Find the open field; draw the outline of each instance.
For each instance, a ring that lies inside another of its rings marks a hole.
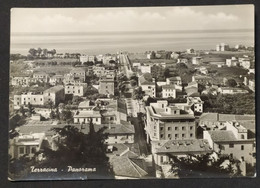
[[[75,67],[71,66],[57,65],[55,66],[45,66],[33,69],[35,73],[36,72],[45,72],[50,74],[52,73],[59,74],[63,75],[70,72],[70,70],[71,70]]]
[[[52,59],[37,59],[33,61],[36,63],[44,63],[53,62],[57,62],[58,65],[60,62],[77,62],[78,60],[79,59],[71,58],[54,58]]]

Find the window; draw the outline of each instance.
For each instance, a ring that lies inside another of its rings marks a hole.
[[[241,139],[245,139],[245,137],[242,133],[241,138]]]
[[[186,137],[185,136],[185,134],[182,134],[182,138]]]
[[[117,136],[115,136],[115,139],[117,139]]]
[[[182,130],[185,130],[185,127],[182,127]]]
[[[24,147],[20,147],[19,150],[19,154],[24,154]]]
[[[80,90],[78,90],[78,93],[80,93]]]
[[[190,134],[190,137],[193,137],[193,134]]]
[[[168,138],[171,138],[171,134],[168,134]]]
[[[194,129],[192,128],[194,127],[190,126],[190,130]]]
[[[168,127],[168,131],[172,130],[171,129],[171,127]]]
[[[31,153],[35,153],[36,152],[36,148],[34,147],[31,148]]]
[[[163,156],[160,157],[160,162],[163,163]]]
[[[178,127],[175,127],[176,132],[178,129]]]
[[[230,158],[233,158],[233,153],[230,153]]]
[[[164,135],[162,134],[160,136],[162,139]]]
[[[225,147],[223,145],[219,145],[219,149],[221,150],[225,150]]]
[[[154,129],[156,129],[156,126],[154,126]]]
[[[241,145],[241,150],[244,150],[244,145]]]
[[[178,134],[175,134],[175,138],[178,138]]]
[[[96,118],[96,123],[98,120],[98,118]]]
[[[160,130],[163,131],[163,127],[160,127]]]
[[[244,157],[242,156],[241,155],[241,160],[244,161]]]
[[[234,148],[234,144],[229,144],[229,148]]]

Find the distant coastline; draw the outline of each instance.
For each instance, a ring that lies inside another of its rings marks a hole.
[[[233,30],[185,30],[163,31],[130,31],[118,32],[120,31],[112,32],[88,32],[70,33],[66,32],[56,33],[58,32],[50,33],[11,33],[11,47],[10,49],[11,53],[19,53],[23,55],[28,55],[28,49],[41,47],[42,48],[55,49],[61,53],[76,53],[89,54],[112,53],[122,50],[132,52],[143,52],[151,50],[159,50],[163,49],[172,51],[179,50],[184,50],[188,48],[194,48],[198,50],[214,49],[216,44],[223,42],[227,43],[232,46],[238,44],[242,44],[248,46],[254,45],[254,29],[237,29]]]

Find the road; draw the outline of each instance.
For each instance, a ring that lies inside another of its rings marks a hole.
[[[129,60],[127,56],[128,55],[122,54],[120,54],[119,57],[119,62],[122,67],[123,65],[123,73],[128,77],[126,78],[130,78],[133,72],[132,72]]]
[[[134,126],[135,129],[134,142],[139,144],[140,152],[141,155],[147,155],[149,154],[146,141],[145,131],[143,126],[142,126],[143,124],[138,121],[140,120],[136,117],[133,117],[129,118],[129,119]]]

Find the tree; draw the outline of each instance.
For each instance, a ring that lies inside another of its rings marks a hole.
[[[68,125],[62,128],[54,128],[52,129],[56,134],[59,138],[55,143],[56,147],[56,150],[52,150],[51,148],[44,148],[43,151],[38,153],[38,154],[42,153],[47,159],[42,163],[38,166],[45,167],[53,167],[63,168],[69,165],[75,167],[87,167],[89,168],[94,167],[97,169],[96,174],[93,171],[91,174],[98,175],[105,175],[110,176],[112,173],[106,152],[107,146],[104,142],[108,135],[104,132],[106,128],[104,127],[96,131],[92,122],[92,120],[89,125],[85,125],[85,129],[89,130],[87,134],[82,133],[79,129],[74,126]]]
[[[32,48],[29,50],[29,54],[33,56],[34,58],[37,54],[37,50],[33,48]]]
[[[21,113],[24,118],[25,115],[25,110],[23,106],[20,106],[19,112]]]
[[[38,48],[37,51],[37,56],[40,57],[43,50],[40,48]]]
[[[52,100],[48,100],[50,101],[47,101],[47,105],[51,111],[54,107],[54,104]]]
[[[146,81],[147,79],[148,82],[152,82],[153,80],[153,78],[151,74],[149,73],[144,73],[143,75]]]
[[[140,102],[143,98],[145,95],[145,93],[142,89],[142,87],[137,87],[139,88],[134,89],[132,96],[132,97],[134,100],[138,100],[139,105],[139,112],[141,107],[140,106],[141,105]]]
[[[55,119],[56,116],[55,115],[54,111],[51,111],[50,114],[50,119]]]
[[[62,110],[61,115],[60,113],[60,118],[62,121],[66,121],[68,123],[73,122],[73,116],[71,111],[69,110]]]
[[[237,82],[233,79],[228,79],[227,81],[227,85],[230,87],[234,87],[237,86]]]
[[[28,111],[30,116],[33,114],[35,114],[35,110],[29,102],[28,107]]]
[[[170,171],[180,177],[200,177],[198,176],[205,177],[222,177],[241,176],[241,169],[239,168],[239,164],[240,162],[238,160],[230,159],[230,157],[226,155],[221,155],[220,153],[216,153],[217,157],[217,158],[212,157],[211,154],[207,153],[209,154],[197,155],[188,155],[184,157],[170,156],[169,157],[173,160],[172,165],[172,167]],[[225,168],[224,163],[224,162],[228,164]]]

